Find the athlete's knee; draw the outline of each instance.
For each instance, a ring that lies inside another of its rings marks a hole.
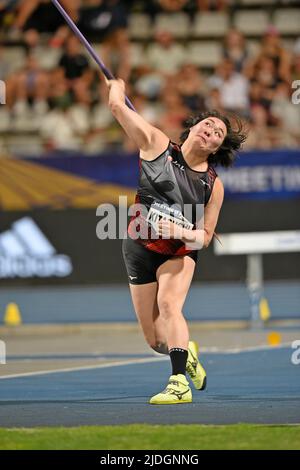
[[[150,347],[155,351],[161,354],[169,355],[169,352],[167,344],[155,341],[150,344],[149,342]]]
[[[157,342],[154,334],[150,333],[152,332],[143,331],[144,335],[144,337],[147,343],[152,349],[157,350],[155,349],[157,346]]]
[[[163,297],[165,298],[158,299],[158,306],[160,314],[164,320],[168,320],[169,319],[178,313],[177,311],[176,304],[173,299],[167,297]]]

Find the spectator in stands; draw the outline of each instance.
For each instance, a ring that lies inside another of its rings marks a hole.
[[[152,125],[157,127],[159,124],[161,115],[163,110],[161,105],[157,102],[158,103],[152,103],[148,101],[144,94],[135,94],[129,97],[134,104],[134,106],[138,113],[140,115]],[[122,147],[125,151],[130,152],[134,152],[138,150],[133,141],[126,136],[122,135]]]
[[[143,9],[146,13],[150,15],[153,20],[155,18],[156,14],[161,13],[170,13],[170,14],[183,11],[192,14],[195,10],[195,4],[194,0],[147,0],[137,4],[139,8],[143,4]]]
[[[186,58],[186,52],[184,46],[175,42],[174,37],[171,32],[165,31],[158,31],[155,36],[153,43],[148,46],[147,53],[147,62],[153,70],[158,71],[166,76],[176,73],[181,66],[184,62]]]
[[[166,82],[165,76],[157,70],[152,70],[149,66],[143,65],[145,66],[140,66],[136,72],[135,90],[140,94],[145,96],[152,101],[158,99],[163,88]],[[171,79],[172,75],[167,78]]]
[[[65,109],[73,104],[74,100],[68,81],[65,77],[64,72],[62,68],[57,68],[50,73],[50,79],[49,102],[52,109],[57,108],[61,108]]]
[[[258,68],[259,68],[262,60],[267,59],[273,63],[273,73],[275,74],[274,79],[275,83],[278,83],[280,80],[288,82],[291,78],[290,73],[291,58],[288,52],[282,44],[282,41],[279,32],[271,25],[266,32],[263,38],[261,50],[256,58],[253,62],[252,67],[252,72],[250,68],[250,75],[255,76]],[[272,68],[269,66],[269,70]]]
[[[268,125],[268,113],[264,107],[254,105],[251,110],[251,119],[249,129],[248,138],[250,139],[249,142],[246,141],[245,149],[249,148],[262,149],[269,149],[272,147],[271,140],[271,135],[270,128]]]
[[[47,103],[49,88],[49,74],[40,68],[35,57],[32,53],[29,53],[27,57],[26,62],[23,68],[9,77],[7,81],[7,104],[11,107],[13,107],[13,111],[17,113],[25,111],[29,104],[38,112],[46,112],[48,108]]]
[[[7,78],[11,71],[12,65],[9,60],[8,61],[5,57],[5,48],[0,42],[0,80],[4,80]]]
[[[50,45],[54,47],[58,47],[62,45],[69,33],[69,29],[65,22],[65,20],[52,3],[51,0],[27,0],[21,3],[14,26],[14,31],[17,32],[24,31],[24,37],[26,44],[30,47],[35,47],[40,41],[40,33],[46,33],[51,34]],[[78,4],[79,0],[61,0],[61,3],[73,20],[78,20]]]
[[[19,1],[20,0],[0,0],[0,12],[8,11],[9,10],[15,7]]]
[[[49,104],[52,110],[41,118],[40,134],[44,141],[46,150],[81,150],[86,135],[89,131],[90,127],[90,106],[91,102],[90,95],[86,93],[86,86],[83,90],[74,88],[74,84],[84,79],[84,74],[76,80],[70,82],[65,76],[64,70],[58,66],[50,75],[50,81]],[[89,69],[84,73],[89,73]]]
[[[198,9],[201,11],[218,10],[218,11],[225,10],[228,6],[229,0],[196,0],[196,4]]]
[[[77,114],[70,106],[67,104],[59,109],[54,109],[44,117],[40,127],[40,133],[44,141],[45,149],[50,151],[57,150],[61,151],[78,150],[82,149],[82,138],[88,129],[88,124],[82,116]]]
[[[82,52],[82,47],[80,42],[75,35],[71,34],[66,41],[65,51],[62,55],[57,65],[63,69],[69,87],[69,91],[71,92],[75,102],[80,104],[85,107],[91,105],[93,101],[92,92],[95,75],[94,71],[89,66],[89,62],[87,58],[87,55]]]
[[[209,86],[214,89],[219,89],[220,93],[222,107],[226,110],[236,112],[245,117],[249,116],[249,83],[246,77],[234,70],[234,65],[232,61],[228,59],[225,59],[217,66],[215,74],[208,80]]]
[[[293,104],[291,96],[294,90],[291,88],[290,83],[282,82],[277,85],[271,107],[271,113],[277,119],[277,124],[283,133],[284,139],[283,145],[286,147],[298,147],[300,144],[300,105]]]
[[[164,10],[172,12],[173,11],[182,11],[182,10],[189,2],[189,0],[158,0],[158,3],[160,7]]]
[[[9,31],[10,30],[15,19],[15,9],[20,0],[0,0],[0,39],[6,39]]]
[[[148,122],[154,126],[157,126],[163,109],[161,105],[157,102],[158,103],[152,103],[148,101],[146,97],[142,94],[133,94],[135,95],[130,97],[138,113]]]
[[[223,48],[223,56],[225,59],[229,59],[233,62],[235,71],[242,73],[249,59],[249,52],[245,38],[241,32],[233,28],[227,34],[224,39]]]
[[[291,61],[291,83],[295,80],[299,80],[300,78],[300,38],[298,38],[295,43],[293,50],[293,55]]]
[[[294,55],[299,56],[300,56],[300,37],[298,37],[294,44],[293,51]]]
[[[79,27],[83,33],[92,41],[102,43],[102,59],[109,69],[117,76],[127,81],[130,74],[130,46],[127,31],[127,12],[126,5],[119,0],[86,0],[84,5],[80,10],[80,14]],[[118,61],[117,67],[114,66],[113,56],[118,57]]]
[[[224,108],[222,104],[220,90],[217,88],[210,88],[206,94],[205,100],[204,105],[205,103],[205,109],[215,109],[223,113],[225,112]]]
[[[162,92],[161,96],[161,100],[164,110],[161,115],[159,123],[159,127],[162,131],[166,133],[172,141],[178,141],[182,130],[183,123],[190,113],[187,107],[183,103],[182,99],[175,87],[170,87],[169,82],[165,88]]]
[[[20,0],[0,0],[0,31],[1,37],[4,32],[5,36],[7,31],[10,28],[14,20],[15,10]]]
[[[252,80],[249,93],[250,105],[250,110],[251,114],[250,119],[251,132],[249,134],[251,140],[247,144],[249,148],[271,148],[271,136],[270,125],[275,124],[270,111],[270,107],[271,103],[270,99],[266,96],[264,86],[257,80]]]
[[[275,93],[275,90],[279,82],[278,76],[276,72],[276,68],[274,63],[270,57],[261,56],[257,61],[254,68],[252,81],[259,84],[261,89],[261,94],[263,101],[263,105],[268,113]]]
[[[3,12],[13,10],[20,2],[20,0],[0,0],[0,12]]]
[[[232,28],[224,39],[223,50],[223,60],[212,77],[207,79],[195,67],[187,62],[185,43],[175,41],[171,33],[160,30],[146,48],[145,64],[135,69],[135,75],[132,79],[135,104],[148,121],[162,128],[176,140],[181,128],[181,122],[190,112],[215,108],[221,111],[232,110],[251,118],[251,130],[246,147],[267,148],[299,145],[299,107],[291,104],[292,81],[300,79],[300,38],[295,43],[292,54],[286,49],[277,30],[271,25],[263,36],[259,52],[254,59],[250,56],[247,41],[238,30]],[[87,56],[82,50],[80,44],[50,0],[0,0],[0,27],[2,24],[2,37],[9,37],[6,32],[16,16],[16,32],[24,36],[28,46],[40,45],[40,33],[50,33],[51,44],[64,48],[56,69],[45,72],[38,64],[33,53],[29,54],[23,67],[16,74],[17,61],[7,60],[0,44],[0,79],[5,79],[7,91],[7,111],[13,113],[13,117],[23,116],[23,122],[26,122],[26,112],[43,116],[50,106],[59,110],[59,123],[67,118],[75,120],[82,136],[85,128],[82,123],[91,121],[92,132],[87,131],[88,144],[94,149],[103,148],[105,140],[110,145],[121,145],[121,134],[112,123],[111,116],[106,107],[103,86],[95,78],[95,72],[88,64]],[[91,39],[101,43],[101,58],[114,73],[127,81],[130,73],[129,44],[127,33],[127,13],[129,1],[113,0],[60,0],[64,7]],[[150,0],[135,3],[151,13],[161,12],[222,10],[228,5],[228,0]],[[56,114],[52,111],[53,123]]]
[[[99,153],[99,151],[107,149],[109,145],[110,139],[110,131],[115,122],[106,104],[100,103],[95,106],[92,112],[90,119],[90,131],[86,134],[84,142],[85,144],[85,150],[94,153]]]
[[[81,43],[73,33],[67,39],[65,49],[59,61],[58,65],[64,69],[66,78],[69,80],[73,80],[81,77],[84,72],[88,69],[89,65],[86,54],[83,53],[81,49]]]
[[[194,64],[187,63],[183,65],[176,76],[176,81],[177,89],[186,107],[192,112],[200,112],[204,111],[205,107],[204,94],[204,83],[201,74],[197,68]]]
[[[88,68],[81,77],[73,81],[71,87],[74,98],[75,103],[79,103],[85,106],[90,106],[96,101],[96,97],[94,96],[95,90],[94,91],[95,85],[95,74],[92,69]]]
[[[281,81],[278,76],[277,69],[275,65],[273,60],[269,57],[261,56],[256,65],[254,77],[264,86],[271,89],[275,88],[280,81]]]
[[[268,113],[270,109],[271,100],[265,92],[265,89],[262,83],[261,83],[257,80],[253,80],[250,85],[249,94],[250,104],[250,108],[257,107],[262,107]]]

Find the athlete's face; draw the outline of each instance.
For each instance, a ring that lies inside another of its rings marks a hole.
[[[205,151],[208,155],[216,152],[222,144],[227,134],[227,130],[226,126],[224,122],[218,118],[214,117],[209,117],[201,121],[191,128],[189,138],[192,139],[197,147]]]

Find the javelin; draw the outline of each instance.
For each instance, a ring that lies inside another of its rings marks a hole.
[[[96,53],[94,49],[81,32],[75,24],[68,14],[61,5],[58,0],[52,0],[52,2],[59,11],[75,34],[78,38],[84,45],[89,53],[98,65],[105,77],[109,80],[115,79],[115,78]],[[136,111],[133,105],[126,95],[125,100],[128,107],[134,111]]]

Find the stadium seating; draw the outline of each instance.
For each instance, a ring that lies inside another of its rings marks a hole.
[[[149,16],[145,14],[141,13],[133,13],[129,16],[129,20],[128,29],[130,38],[135,39],[148,39],[151,37],[152,33],[152,29],[151,20]]]
[[[207,42],[203,41],[199,42],[200,41],[191,41],[187,47],[187,55],[190,62],[200,67],[213,67],[217,65],[220,61],[222,56],[221,51],[221,47],[220,43],[216,42],[208,41]]]
[[[267,28],[270,23],[270,17],[267,11],[259,10],[242,10],[235,13],[233,23],[236,28],[240,30],[243,34],[251,36],[261,36],[265,32]]]
[[[190,24],[189,17],[184,13],[178,13],[170,14],[162,13],[157,15],[155,22],[154,29],[155,32],[164,31],[168,31],[172,33],[176,38],[184,38],[189,35],[190,29]]]
[[[299,36],[300,32],[300,10],[290,9],[280,9],[275,11],[273,19],[275,27],[279,30],[280,33],[290,35],[294,34]]]
[[[229,18],[227,14],[222,12],[218,13],[214,12],[200,12],[195,15],[195,21],[192,29],[194,37],[223,37],[227,33],[229,26]]]

